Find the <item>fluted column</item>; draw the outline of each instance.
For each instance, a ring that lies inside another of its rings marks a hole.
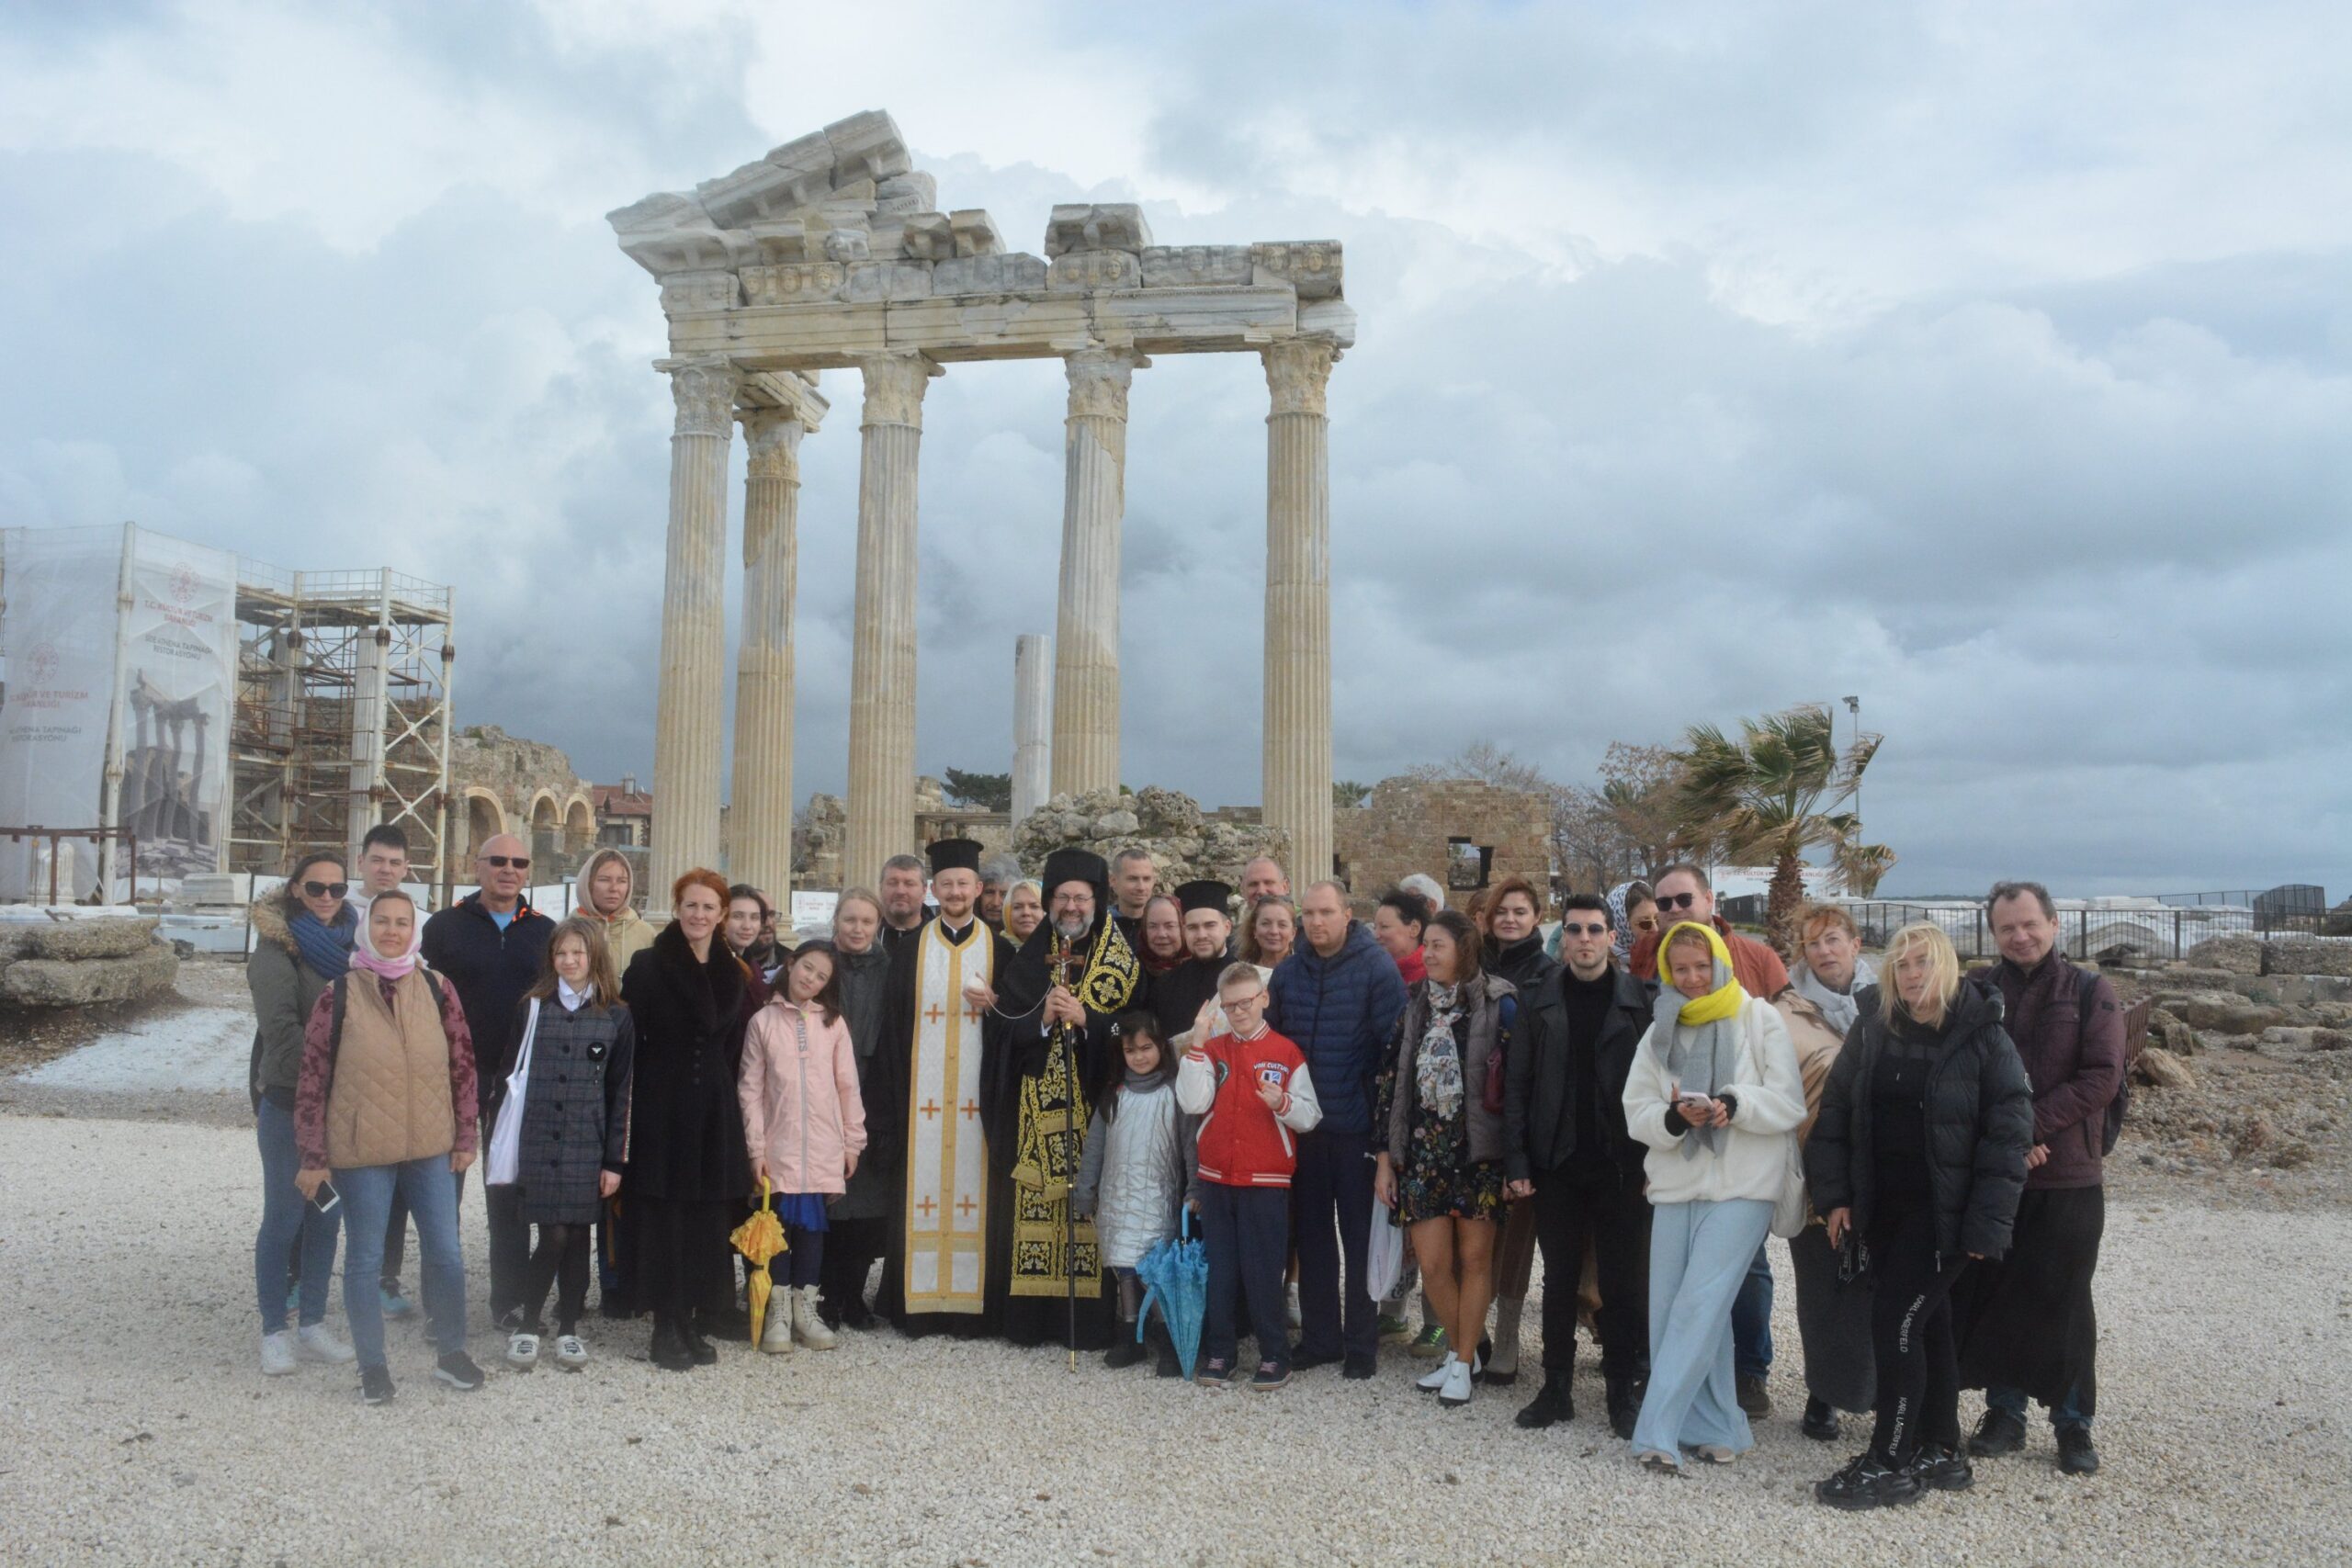
[[[680,365],[671,371],[675,405],[654,761],[655,822],[651,856],[654,904],[660,908],[674,878],[687,869],[718,864],[723,712],[726,481],[739,373],[721,363]]]
[[[1055,795],[1115,787],[1119,784],[1120,688],[1118,669],[1120,558],[1127,401],[1132,371],[1148,362],[1131,351],[1090,347],[1067,355],[1066,487],[1056,637],[1051,786]]]
[[[846,829],[842,874],[845,884],[873,886],[887,857],[913,851],[917,604],[916,587],[917,488],[922,406],[929,378],[940,373],[938,366],[918,354],[888,354],[861,358],[864,390]]]
[[[792,624],[797,576],[797,450],[806,427],[790,410],[755,407],[741,412],[749,451],[743,525],[743,622],[739,642],[730,817],[732,828],[729,875],[763,890],[776,908],[788,909],[792,863],[792,790],[794,692]]]
[[[1022,634],[1016,637],[1015,678],[1014,754],[1012,774],[1012,823],[1016,826],[1047,799],[1051,793],[1053,691],[1052,639],[1040,634]]]
[[[1268,547],[1264,637],[1262,808],[1266,823],[1287,829],[1293,843],[1288,871],[1295,888],[1331,874],[1333,849],[1329,619],[1328,423],[1324,392],[1338,347],[1327,339],[1301,338],[1280,342],[1262,351],[1271,393],[1268,457]]]

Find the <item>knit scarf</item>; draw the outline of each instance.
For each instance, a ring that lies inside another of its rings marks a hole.
[[[1867,958],[1857,957],[1854,973],[1846,991],[1841,993],[1831,988],[1815,974],[1809,964],[1799,964],[1792,977],[1797,993],[1818,1007],[1832,1028],[1842,1034],[1853,1025],[1859,1014],[1857,996],[1868,987],[1877,983],[1876,972]]]
[[[1421,1107],[1440,1121],[1450,1121],[1460,1110],[1465,1094],[1460,1049],[1453,1029],[1462,1013],[1461,987],[1429,982],[1426,988],[1427,1020],[1416,1058],[1416,1088]]]
[[[1662,986],[1654,1008],[1651,1048],[1661,1053],[1668,1077],[1681,1093],[1713,1096],[1736,1070],[1740,1015],[1747,996],[1734,975],[1727,945],[1711,926],[1678,921],[1661,939],[1657,955]],[[1712,950],[1714,989],[1697,998],[1687,998],[1671,985],[1668,950],[1676,935],[1686,930],[1704,935]],[[1716,1148],[1723,1129],[1710,1125],[1689,1130],[1682,1139],[1681,1156],[1690,1160]]]
[[[359,922],[349,904],[339,905],[333,923],[321,921],[308,908],[297,908],[287,922],[304,963],[322,979],[332,980],[352,967],[355,935]]]

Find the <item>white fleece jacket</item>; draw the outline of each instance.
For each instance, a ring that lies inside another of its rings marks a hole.
[[[1788,1150],[1807,1111],[1794,1044],[1775,1008],[1751,996],[1743,1004],[1732,1080],[1715,1091],[1736,1104],[1730,1125],[1720,1131],[1715,1150],[1684,1158],[1684,1134],[1668,1131],[1666,1117],[1673,1089],[1655,1022],[1637,1046],[1623,1098],[1630,1134],[1646,1145],[1647,1196],[1652,1204],[1752,1199],[1772,1201],[1779,1196],[1787,1170]]]

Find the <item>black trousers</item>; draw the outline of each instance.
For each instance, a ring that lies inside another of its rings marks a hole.
[[[1287,1261],[1289,1235],[1289,1193],[1279,1188],[1239,1187],[1204,1181],[1200,1184],[1202,1238],[1208,1268],[1201,1349],[1204,1358],[1221,1358],[1230,1365],[1236,1356],[1238,1301],[1245,1293],[1261,1359],[1286,1367],[1290,1357],[1283,1279]]]
[[[888,1219],[831,1220],[826,1239],[820,1280],[820,1303],[826,1313],[838,1317],[853,1301],[863,1306],[865,1289],[875,1263],[883,1254]]]
[[[1600,1292],[1600,1323],[1602,1373],[1611,1380],[1641,1378],[1647,1367],[1650,1209],[1638,1179],[1613,1168],[1564,1168],[1534,1174],[1534,1232],[1544,1263],[1542,1329],[1545,1371],[1573,1371],[1579,1290],[1587,1242],[1593,1247]]]
[[[492,1323],[503,1323],[524,1307],[525,1280],[531,1263],[531,1225],[520,1216],[521,1189],[516,1183],[485,1187],[485,1207],[489,1242],[489,1305]]]
[[[1368,1360],[1377,1355],[1377,1305],[1366,1294],[1366,1273],[1373,1201],[1372,1141],[1367,1134],[1310,1132],[1299,1134],[1293,1187],[1302,1321],[1299,1352],[1331,1357],[1353,1354]],[[1279,1323],[1282,1294],[1277,1289],[1274,1303]],[[1259,1311],[1253,1293],[1252,1316]]]
[[[1933,1206],[1923,1204],[1888,1224],[1874,1226],[1870,1241],[1871,1271],[1876,1277],[1871,1316],[1877,1400],[1873,1451],[1882,1462],[1898,1466],[1910,1462],[1923,1442],[1956,1450],[1960,1441],[1958,1409],[1959,1371],[1951,1305],[1951,1293],[1970,1262],[1964,1255],[1938,1258]]]
[[[540,1324],[551,1281],[556,1285],[558,1296],[558,1333],[573,1335],[585,1307],[592,1249],[590,1224],[539,1224],[537,1243],[525,1265],[520,1304],[526,1326],[535,1328]]]

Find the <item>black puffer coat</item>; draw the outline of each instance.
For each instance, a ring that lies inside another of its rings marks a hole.
[[[743,1198],[752,1190],[737,1082],[745,1025],[764,990],[716,936],[700,964],[674,922],[663,927],[650,946],[633,958],[622,981],[622,996],[633,1022],[636,1038],[623,1193],[672,1201],[707,1201]]]
[[[1976,987],[1962,986],[1952,1005],[1951,1027],[1932,1057],[1926,1087],[1927,1158],[1939,1253],[1998,1258],[2007,1252],[2033,1131],[2033,1097],[2022,1062],[2003,1027],[1998,1005]],[[1804,1152],[1811,1200],[1818,1214],[1849,1207],[1854,1227],[1868,1235],[1876,1200],[1872,1076],[1890,1030],[1881,1015],[1878,987],[1859,995],[1860,1015],[1833,1066],[1823,1092],[1819,1115]]]

